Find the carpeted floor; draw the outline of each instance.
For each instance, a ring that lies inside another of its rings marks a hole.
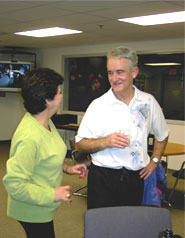
[[[60,207],[57,213],[55,220],[55,224],[56,238],[81,238],[85,235],[83,234],[84,224],[84,214],[86,210],[86,198],[73,196],[71,204],[63,203]],[[6,162],[8,158],[9,142],[0,142],[0,238],[26,238],[24,232],[19,224],[6,216],[6,208],[7,194],[2,183],[2,178],[5,173]],[[185,213],[183,209],[184,209],[184,180],[179,180],[177,187],[177,191],[172,198],[171,202],[174,207],[170,208],[165,203],[164,206],[168,208],[171,214],[173,230],[174,234],[177,234],[185,238],[184,223],[184,217]],[[81,179],[76,175],[71,176],[64,174],[63,185],[71,184],[73,191],[82,185],[86,184],[86,179]],[[167,179],[168,183],[168,187],[167,194],[172,187],[176,179],[171,175],[173,171],[168,170]],[[71,164],[73,160],[69,159],[66,159],[66,162]],[[86,189],[84,189],[83,193],[86,193]],[[147,236],[142,238],[148,238]]]

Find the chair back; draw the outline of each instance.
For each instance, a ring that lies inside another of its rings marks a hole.
[[[84,230],[85,238],[136,238],[158,238],[162,237],[162,232],[166,229],[171,229],[172,225],[171,224],[171,218],[170,213],[167,209],[163,208],[151,207],[126,207],[111,207],[91,209],[86,211],[85,216]]]

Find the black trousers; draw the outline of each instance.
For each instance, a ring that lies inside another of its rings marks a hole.
[[[26,233],[27,237],[28,238],[55,238],[54,227],[53,221],[44,223],[31,223],[19,221],[19,222],[23,227]]]
[[[91,163],[88,175],[88,190],[87,207],[88,209],[104,207],[121,206],[141,206],[144,189],[144,180],[140,178],[139,174],[140,170],[138,171],[134,171],[128,170],[124,168],[120,169],[113,169],[96,166]]]

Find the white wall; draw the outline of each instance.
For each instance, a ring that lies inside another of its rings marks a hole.
[[[94,45],[87,46],[71,47],[58,48],[42,49],[39,52],[40,57],[39,58],[39,65],[41,66],[53,68],[59,72],[64,73],[63,70],[63,63],[62,58],[66,56],[84,56],[95,55],[93,56],[101,55],[105,55],[107,51],[108,50],[114,47],[122,45],[134,48],[137,52],[138,53],[142,53],[169,52],[184,52],[184,40],[183,38],[179,38],[177,39],[160,40],[152,41],[128,42],[122,43],[124,42],[114,44]]]
[[[0,141],[5,140],[10,140],[14,131],[16,128],[25,111],[23,105],[22,99],[20,95],[20,93],[5,93],[5,97],[0,97]]]
[[[152,41],[130,42],[124,42],[113,44],[95,45],[75,47],[54,48],[37,50],[38,54],[37,67],[48,67],[53,69],[60,73],[64,74],[64,69],[63,60],[65,56],[90,56],[105,55],[108,49],[118,46],[122,45],[134,48],[139,53],[172,52],[184,52],[184,41],[183,37],[178,39],[173,39]],[[18,98],[18,95],[9,93],[7,93],[6,98],[0,97],[0,140],[6,140],[11,139],[12,134],[24,112],[22,104]],[[184,122],[179,125],[175,122],[173,125],[169,124],[171,131],[170,137],[169,141],[178,143],[185,144],[184,139],[184,135],[185,127]],[[183,160],[184,156],[176,156],[170,158],[169,166],[178,170],[179,166],[179,161]],[[65,90],[65,81],[64,84],[64,93],[68,93]],[[61,106],[60,112],[62,112],[63,106]]]
[[[170,142],[174,143],[183,144],[185,145],[185,122],[183,122],[179,123],[171,120],[167,120],[167,123],[170,130],[169,141]],[[180,167],[182,163],[185,159],[185,155],[180,155],[176,156],[169,156],[168,159],[168,167],[171,168],[176,169],[176,170],[180,169]]]
[[[11,93],[5,92],[5,94],[0,90],[0,141],[5,140],[10,140],[12,136],[12,135],[16,128],[20,120],[25,112],[22,100],[20,93]],[[34,65],[34,61],[35,59],[34,55],[26,54],[15,54],[14,56],[10,53],[6,54],[2,53],[0,53],[0,60],[3,61],[11,61],[13,59],[18,61],[19,62],[32,62],[32,65]],[[33,49],[27,49],[26,52],[33,53],[37,53],[37,51]],[[0,49],[4,50],[3,48]]]

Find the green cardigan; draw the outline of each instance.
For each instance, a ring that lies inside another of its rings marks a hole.
[[[10,153],[10,157],[7,162],[7,172],[3,179],[3,182],[8,193],[8,202],[7,215],[14,219],[26,222],[47,222],[53,220],[57,210],[61,202],[54,202],[55,194],[54,188],[61,186],[63,174],[62,165],[67,151],[66,147],[57,130],[51,120],[49,122],[50,131],[46,130],[43,126],[39,124],[31,114],[27,112],[21,121],[12,139]]]

